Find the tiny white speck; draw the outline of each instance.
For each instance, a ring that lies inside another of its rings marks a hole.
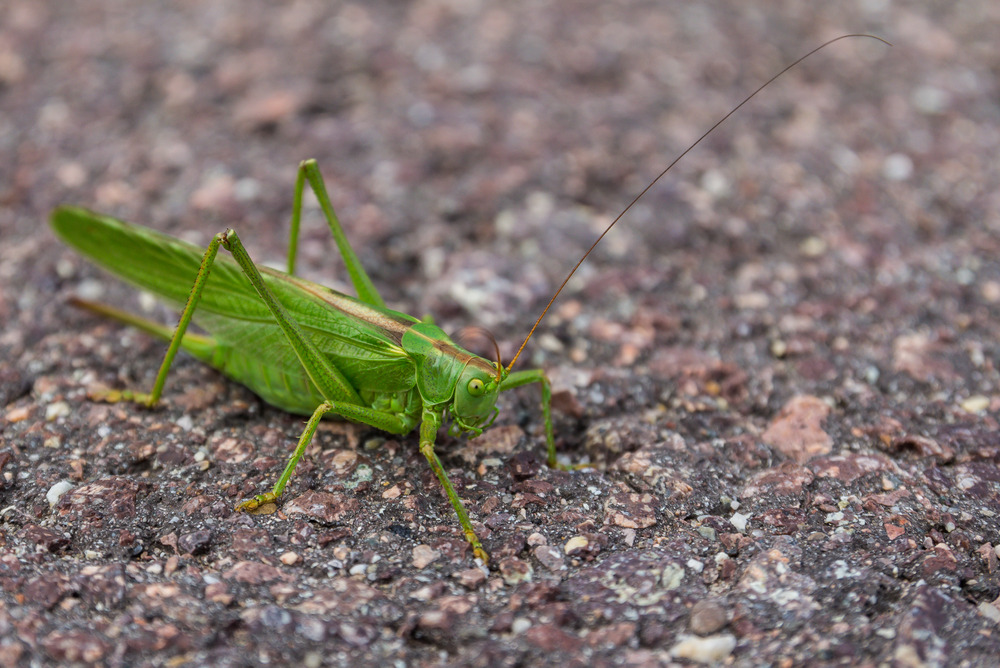
[[[60,259],[56,265],[56,272],[60,278],[67,279],[72,277],[76,271],[76,267],[74,263],[67,259]]]
[[[925,85],[915,90],[912,96],[912,101],[915,107],[924,114],[940,114],[947,110],[951,102],[950,95],[945,91],[932,85]]]
[[[153,294],[144,291],[139,294],[139,303],[142,310],[147,313],[153,311],[157,304],[157,299]]]
[[[717,170],[708,170],[703,175],[700,181],[700,187],[704,190],[711,196],[716,199],[727,196],[731,189],[729,181],[723,173]]]
[[[101,299],[104,293],[104,286],[102,282],[94,279],[86,279],[79,284],[77,288],[77,292],[82,299],[94,301]]]
[[[913,163],[909,156],[901,153],[893,153],[886,158],[883,164],[883,175],[888,179],[896,181],[902,181],[908,179],[912,175],[913,169]]]
[[[71,413],[71,409],[67,403],[63,401],[57,401],[46,406],[46,421],[51,421],[61,417],[66,417]]]
[[[525,632],[532,626],[531,621],[523,617],[519,617],[514,620],[511,625],[511,631],[516,634],[520,634]]]

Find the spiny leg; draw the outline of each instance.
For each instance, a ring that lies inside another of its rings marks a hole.
[[[308,376],[328,401],[339,401],[360,405],[363,403],[353,386],[304,333],[298,323],[265,284],[263,278],[233,229],[229,229],[220,236],[222,243],[231,253],[271,314],[298,358]]]
[[[381,430],[396,434],[405,434],[412,430],[415,420],[408,415],[388,413],[365,407],[337,402],[325,401],[316,408],[299,438],[297,446],[280,477],[270,492],[257,495],[236,505],[235,511],[252,511],[264,504],[278,500],[292,475],[294,470],[314,436],[322,417],[328,413],[333,413],[371,426]]]
[[[296,466],[314,436],[320,421],[325,413],[332,413],[394,434],[405,434],[413,429],[414,418],[408,415],[388,413],[361,406],[325,401],[315,409],[299,439],[297,446],[278,481],[270,492],[258,495],[237,505],[236,511],[252,511],[265,504],[279,499]],[[489,558],[473,528],[470,518],[434,450],[436,436],[442,420],[440,413],[424,408],[420,431],[420,451],[424,455],[443,488],[457,515],[467,541],[472,545],[474,557],[486,563]]]
[[[333,208],[322,176],[315,160],[311,159],[300,162],[294,193],[288,256],[288,274],[294,274],[299,234],[304,186],[307,181],[316,196],[343,259],[352,282],[359,298],[368,304],[383,307],[385,304],[346,237]]]
[[[102,317],[114,320],[133,327],[153,336],[169,342],[174,336],[175,330],[160,323],[114,307],[109,305],[81,298],[77,296],[71,296],[67,301],[70,305],[96,314]],[[191,333],[185,333],[182,338],[182,346],[186,349],[203,349],[208,351],[216,345],[215,340],[208,336]]]
[[[405,433],[414,427],[414,419],[406,415],[381,412],[363,405],[363,401],[351,384],[305,334],[297,322],[266,285],[259,271],[242,244],[234,230],[230,229],[221,235],[221,243],[229,250],[247,278],[271,313],[310,379],[326,399],[314,411],[285,470],[270,494],[259,496],[237,507],[244,510],[251,510],[266,502],[278,498],[313,436],[323,413],[332,412],[393,433]]]
[[[298,441],[297,446],[280,477],[270,492],[254,496],[250,499],[241,502],[235,507],[235,511],[252,511],[267,503],[276,501],[281,495],[294,470],[313,437],[320,421],[324,415],[332,409],[332,404],[328,402],[323,402],[315,409]]]
[[[170,341],[168,348],[160,367],[151,392],[147,393],[136,392],[129,390],[101,392],[97,398],[107,401],[134,401],[152,407],[159,401],[171,365],[180,347],[208,279],[211,269],[224,235],[220,233],[214,236],[206,250],[187,301]]]
[[[441,425],[441,417],[439,413],[425,407],[420,429],[420,451],[425,455],[431,468],[437,477],[454,509],[461,525],[467,541],[471,544],[475,558],[479,559],[486,564],[489,558],[474,530],[467,512],[464,507],[434,450],[437,432]]]
[[[544,372],[538,368],[534,370],[526,370],[513,372],[503,380],[500,390],[505,391],[529,384],[539,383],[541,388],[541,401],[545,430],[547,449],[547,463],[550,468],[567,468],[571,469],[580,467],[564,467],[558,464],[554,440],[554,431],[551,413],[551,391],[550,382]]]

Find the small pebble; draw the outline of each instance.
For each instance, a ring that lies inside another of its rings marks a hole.
[[[514,619],[511,625],[511,631],[515,634],[521,634],[528,630],[532,625],[530,620],[522,617],[519,617]]]
[[[1000,302],[1000,282],[996,281],[988,280],[981,285],[980,292],[985,300],[991,303],[995,303]]]
[[[66,417],[72,412],[68,404],[64,401],[57,401],[46,406],[46,412],[45,417],[46,421],[51,421],[61,417]]]
[[[54,507],[62,496],[74,486],[68,481],[62,480],[50,487],[46,494],[46,499],[51,507]]]
[[[983,602],[978,605],[978,610],[981,615],[995,623],[1000,624],[1000,609],[999,609],[991,603],[987,602]]]
[[[413,548],[412,552],[414,568],[423,569],[440,557],[440,553],[424,543]]]
[[[670,655],[675,658],[687,659],[701,663],[718,663],[730,656],[737,643],[735,636],[728,634],[721,634],[707,637],[680,636],[679,642],[670,650]]]
[[[535,547],[531,554],[547,569],[551,571],[557,571],[565,569],[562,553],[556,548],[546,545],[540,545]]]
[[[25,406],[13,408],[6,413],[5,418],[9,423],[14,423],[22,421],[30,417],[31,412],[29,407]]]
[[[901,153],[893,153],[886,158],[883,164],[882,171],[884,177],[890,180],[897,181],[905,181],[912,175],[913,169],[913,163],[910,157]]]
[[[459,571],[453,575],[462,586],[468,589],[476,589],[486,581],[487,576],[482,569],[476,568],[471,568]]]
[[[981,413],[987,410],[990,405],[990,398],[982,395],[973,395],[961,402],[961,408],[968,413]]]
[[[821,237],[815,236],[810,236],[800,244],[800,252],[807,257],[818,257],[824,254],[827,249],[827,244]]]
[[[533,568],[530,563],[524,561],[516,557],[508,557],[500,562],[499,569],[505,583],[512,586],[524,582],[530,582],[533,578]]]
[[[438,596],[439,592],[432,585],[427,585],[410,593],[410,598],[414,600],[422,601],[426,602],[431,600]]]
[[[580,552],[587,548],[589,542],[587,538],[581,535],[573,537],[566,542],[564,549],[565,554],[569,556]]]
[[[950,96],[948,92],[938,87],[927,84],[919,87],[912,94],[911,99],[915,108],[925,114],[935,115],[940,114],[947,110],[951,102]]]
[[[700,600],[692,607],[689,625],[692,632],[699,636],[706,636],[717,632],[727,624],[728,618],[726,610],[717,602],[713,600]]]

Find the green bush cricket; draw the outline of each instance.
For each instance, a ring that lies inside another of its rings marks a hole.
[[[450,500],[476,559],[489,559],[434,449],[438,429],[448,421],[451,432],[478,435],[492,424],[498,413],[496,402],[498,393],[528,384],[540,385],[548,464],[557,467],[549,382],[543,370],[513,370],[523,350],[562,289],[601,240],[632,206],[694,147],[765,87],[813,53],[840,39],[869,35],[844,35],[827,42],[795,61],[753,92],[675,159],[616,217],[573,268],[540,314],[509,365],[502,365],[497,342],[495,362],[463,350],[434,324],[388,309],[349,244],[337,218],[315,160],[301,163],[295,187],[286,273],[255,265],[232,228],[214,236],[207,250],[149,229],[75,207],[56,208],[50,222],[58,237],[94,262],[125,280],[151,292],[183,311],[175,330],[105,305],[74,299],[77,305],[136,327],[170,342],[151,392],[111,391],[103,399],[133,401],[152,407],[159,401],[172,362],[179,348],[249,388],[268,403],[292,413],[310,416],[288,463],[272,490],[238,504],[237,510],[253,510],[280,497],[296,465],[310,443],[321,419],[328,415],[362,423],[393,434],[407,434],[419,426],[419,447]],[[315,193],[358,296],[351,297],[294,276],[304,188],[308,184]],[[187,332],[192,320],[208,334]],[[217,255],[220,245],[230,254]]]

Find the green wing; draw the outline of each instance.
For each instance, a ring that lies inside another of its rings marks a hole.
[[[266,284],[318,346],[357,389],[388,392],[403,391],[413,386],[412,362],[398,344],[403,331],[417,319],[407,315],[369,305],[316,284],[265,267],[260,269]],[[181,309],[186,302],[204,254],[205,249],[144,227],[74,207],[60,207],[53,212],[50,225],[62,240],[111,273],[162,298],[172,306]],[[246,378],[237,368],[268,368],[295,376],[304,374],[297,356],[236,262],[227,253],[218,253],[193,319],[228,353],[243,357],[234,365],[209,361],[256,391],[255,378]]]

